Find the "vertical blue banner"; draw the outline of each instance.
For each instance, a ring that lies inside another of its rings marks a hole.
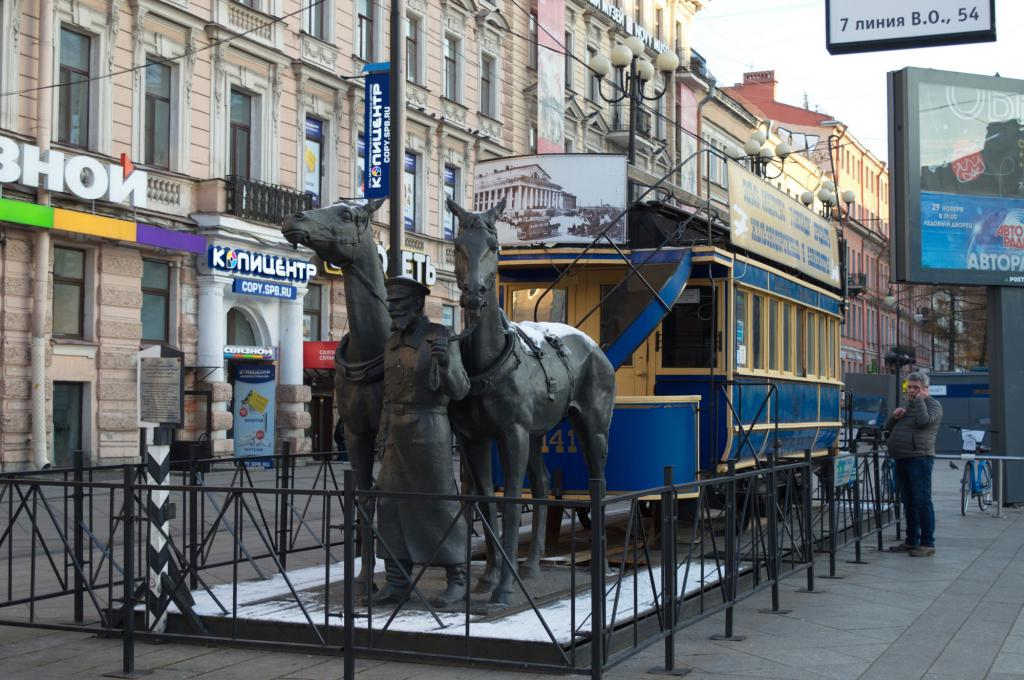
[[[369,73],[365,76],[364,109],[364,136],[366,148],[364,170],[364,197],[369,198],[386,198],[390,192],[390,172],[391,156],[390,133],[391,108],[388,63],[382,64],[368,64],[363,69]]]
[[[236,457],[272,456],[275,452],[276,383],[275,366],[271,364],[247,364],[236,367],[233,401],[233,431],[234,453]],[[271,460],[267,460],[265,466],[270,467]]]

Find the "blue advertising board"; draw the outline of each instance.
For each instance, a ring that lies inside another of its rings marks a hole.
[[[276,381],[275,365],[269,364],[244,364],[235,367],[235,376],[233,414],[233,437],[235,458],[270,457],[275,453]],[[267,458],[261,461],[252,461],[261,467],[272,467],[272,458]]]
[[[368,73],[364,79],[364,126],[365,134],[364,194],[365,198],[384,198],[390,195],[390,166],[391,162],[390,135],[391,106],[388,64],[371,64],[363,67]]]
[[[236,293],[258,296],[285,299],[296,299],[296,287],[274,282],[245,279],[240,279],[236,278],[233,281],[232,291]]]

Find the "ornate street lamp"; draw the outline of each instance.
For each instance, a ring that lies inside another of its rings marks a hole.
[[[784,162],[792,152],[792,148],[787,142],[783,141],[773,147],[769,140],[769,134],[772,125],[772,121],[765,121],[755,128],[741,148],[732,142],[726,145],[725,154],[735,160],[749,159],[752,171],[758,176],[765,179],[775,179],[782,175]],[[778,173],[769,177],[766,170],[776,158],[781,162]]]
[[[609,58],[599,54],[589,60],[589,69],[598,76],[597,91],[605,102],[613,104],[629,99],[628,147],[627,156],[630,165],[634,165],[636,158],[636,139],[637,117],[640,107],[644,101],[655,101],[664,96],[668,90],[668,78],[679,66],[678,56],[672,51],[665,51],[658,55],[654,64],[645,56],[645,45],[641,39],[632,36],[613,48]],[[611,97],[605,96],[603,90],[604,78],[615,68],[615,78],[620,90],[619,94]],[[645,92],[646,84],[653,79],[655,74],[655,66],[667,78],[664,87],[650,95]],[[632,184],[631,182],[629,200],[632,201]]]

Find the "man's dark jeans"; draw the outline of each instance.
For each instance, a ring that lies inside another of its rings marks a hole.
[[[934,536],[935,518],[932,500],[932,474],[934,459],[931,455],[904,459],[896,459],[895,466],[897,487],[901,496],[906,519],[906,544],[911,545],[934,547]]]

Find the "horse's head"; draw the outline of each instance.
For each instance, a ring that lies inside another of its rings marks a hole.
[[[460,303],[470,324],[475,323],[487,302],[487,297],[494,289],[498,271],[498,238],[495,221],[505,208],[505,199],[486,212],[468,212],[450,198],[446,201],[448,207],[458,220],[458,234],[455,240],[455,270],[457,282],[461,291]]]
[[[353,203],[343,201],[327,207],[305,211],[286,218],[282,227],[282,233],[287,240],[294,245],[303,245],[310,248],[324,261],[343,267],[354,261],[356,250],[362,247],[363,238],[372,238],[369,229],[371,215],[380,207],[384,199],[368,200],[365,204]]]

